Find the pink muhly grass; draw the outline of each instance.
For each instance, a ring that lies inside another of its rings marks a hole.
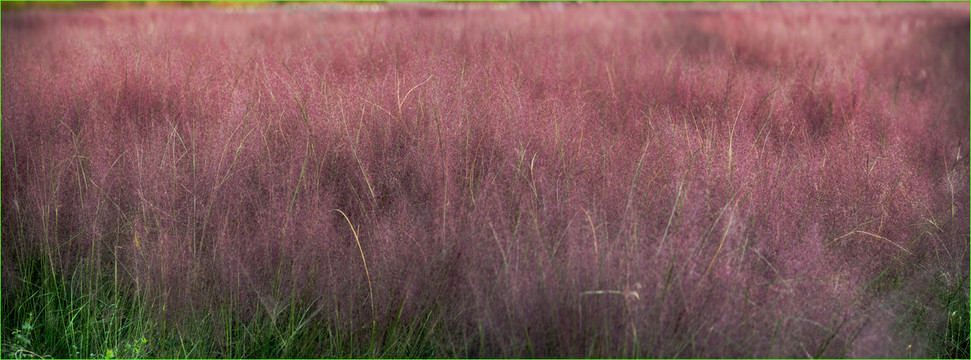
[[[186,326],[196,316],[228,305],[239,322],[267,317],[275,323],[289,305],[312,304],[307,326],[349,333],[381,348],[381,327],[434,315],[443,343],[459,356],[862,357],[931,353],[936,345],[921,334],[936,332],[946,319],[925,289],[967,287],[968,241],[967,8],[944,5],[698,5],[586,5],[452,9],[396,8],[374,12],[266,9],[255,14],[209,10],[26,12],[5,14],[3,52],[3,177],[4,289],[15,283],[18,261],[40,253],[67,275],[80,264],[102,269],[121,264],[120,281],[143,293],[172,326]],[[899,330],[917,306],[930,314],[910,331]]]

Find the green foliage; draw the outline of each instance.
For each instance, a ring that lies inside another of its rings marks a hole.
[[[939,296],[939,305],[943,309],[946,318],[945,325],[935,334],[936,342],[935,356],[941,358],[949,358],[958,359],[971,357],[971,352],[969,348],[971,324],[968,319],[971,314],[969,310],[968,279],[965,279],[960,285],[944,293]]]
[[[114,287],[110,281],[71,280],[65,281],[63,277],[52,272],[52,268],[45,258],[36,258],[22,263],[22,282],[17,291],[9,295],[10,305],[3,307],[3,324],[20,323],[20,328],[3,330],[3,353],[5,357],[22,358],[35,358],[49,356],[60,358],[143,358],[152,356],[147,339],[151,337],[156,324],[149,305],[142,301],[138,294]],[[78,271],[91,271],[80,266]]]
[[[373,336],[361,336],[341,325],[322,321],[315,305],[296,301],[274,314],[263,312],[244,320],[236,309],[223,307],[210,314],[203,315],[178,324],[164,324],[152,305],[127,289],[101,286],[88,293],[80,283],[64,284],[43,258],[27,262],[23,286],[10,296],[12,305],[3,308],[4,324],[19,323],[19,327],[3,330],[2,351],[3,358],[27,359],[56,358],[121,359],[214,357],[247,358],[256,357],[265,358],[364,357],[405,358],[454,357],[453,353],[441,344],[442,334],[439,330],[440,311],[431,311],[412,319],[398,318]],[[212,336],[214,328],[223,331],[221,340]],[[118,303],[106,301],[115,299],[117,294]]]
[[[145,358],[145,347],[149,341],[144,337],[133,341],[125,341],[120,352],[117,347],[106,349],[103,354],[90,354],[90,358],[95,359],[113,359],[117,358],[126,359],[140,359]]]
[[[29,313],[26,319],[20,327],[12,331],[13,338],[11,342],[3,342],[2,345],[3,356],[8,358],[21,359],[48,358],[47,356],[41,355],[31,350],[31,334],[34,330],[33,323],[33,313]]]

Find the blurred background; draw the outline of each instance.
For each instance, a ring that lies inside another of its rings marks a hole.
[[[267,7],[293,5],[307,5],[325,3],[333,4],[370,6],[375,5],[386,5],[386,1],[308,1],[3,1],[0,5],[3,11],[39,8],[71,9],[86,8],[109,8],[172,7]],[[435,2],[442,5],[454,2]],[[395,2],[396,5],[404,5],[407,3]]]

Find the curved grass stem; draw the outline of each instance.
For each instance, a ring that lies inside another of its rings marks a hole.
[[[373,296],[373,289],[363,249],[360,242],[358,233],[346,213],[338,209],[334,209],[334,211],[339,212],[345,219],[351,229],[360,252],[369,288],[369,297],[372,314],[372,334],[374,329],[376,329],[376,313]]]

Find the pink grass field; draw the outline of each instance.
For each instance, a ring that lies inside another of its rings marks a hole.
[[[239,10],[204,9],[21,11],[2,14],[2,278],[4,299],[20,288],[18,265],[40,255],[67,278],[98,269],[149,303],[166,328],[178,329],[217,309],[230,308],[236,321],[276,315],[289,304],[308,304],[314,332],[341,331],[364,340],[398,322],[434,321],[441,345],[460,357],[936,357],[935,335],[944,332],[955,315],[939,302],[939,293],[959,293],[967,326],[969,251],[969,5],[965,4],[545,4],[538,6],[390,6],[367,10],[309,6]],[[210,333],[216,349],[232,335],[215,328]]]

